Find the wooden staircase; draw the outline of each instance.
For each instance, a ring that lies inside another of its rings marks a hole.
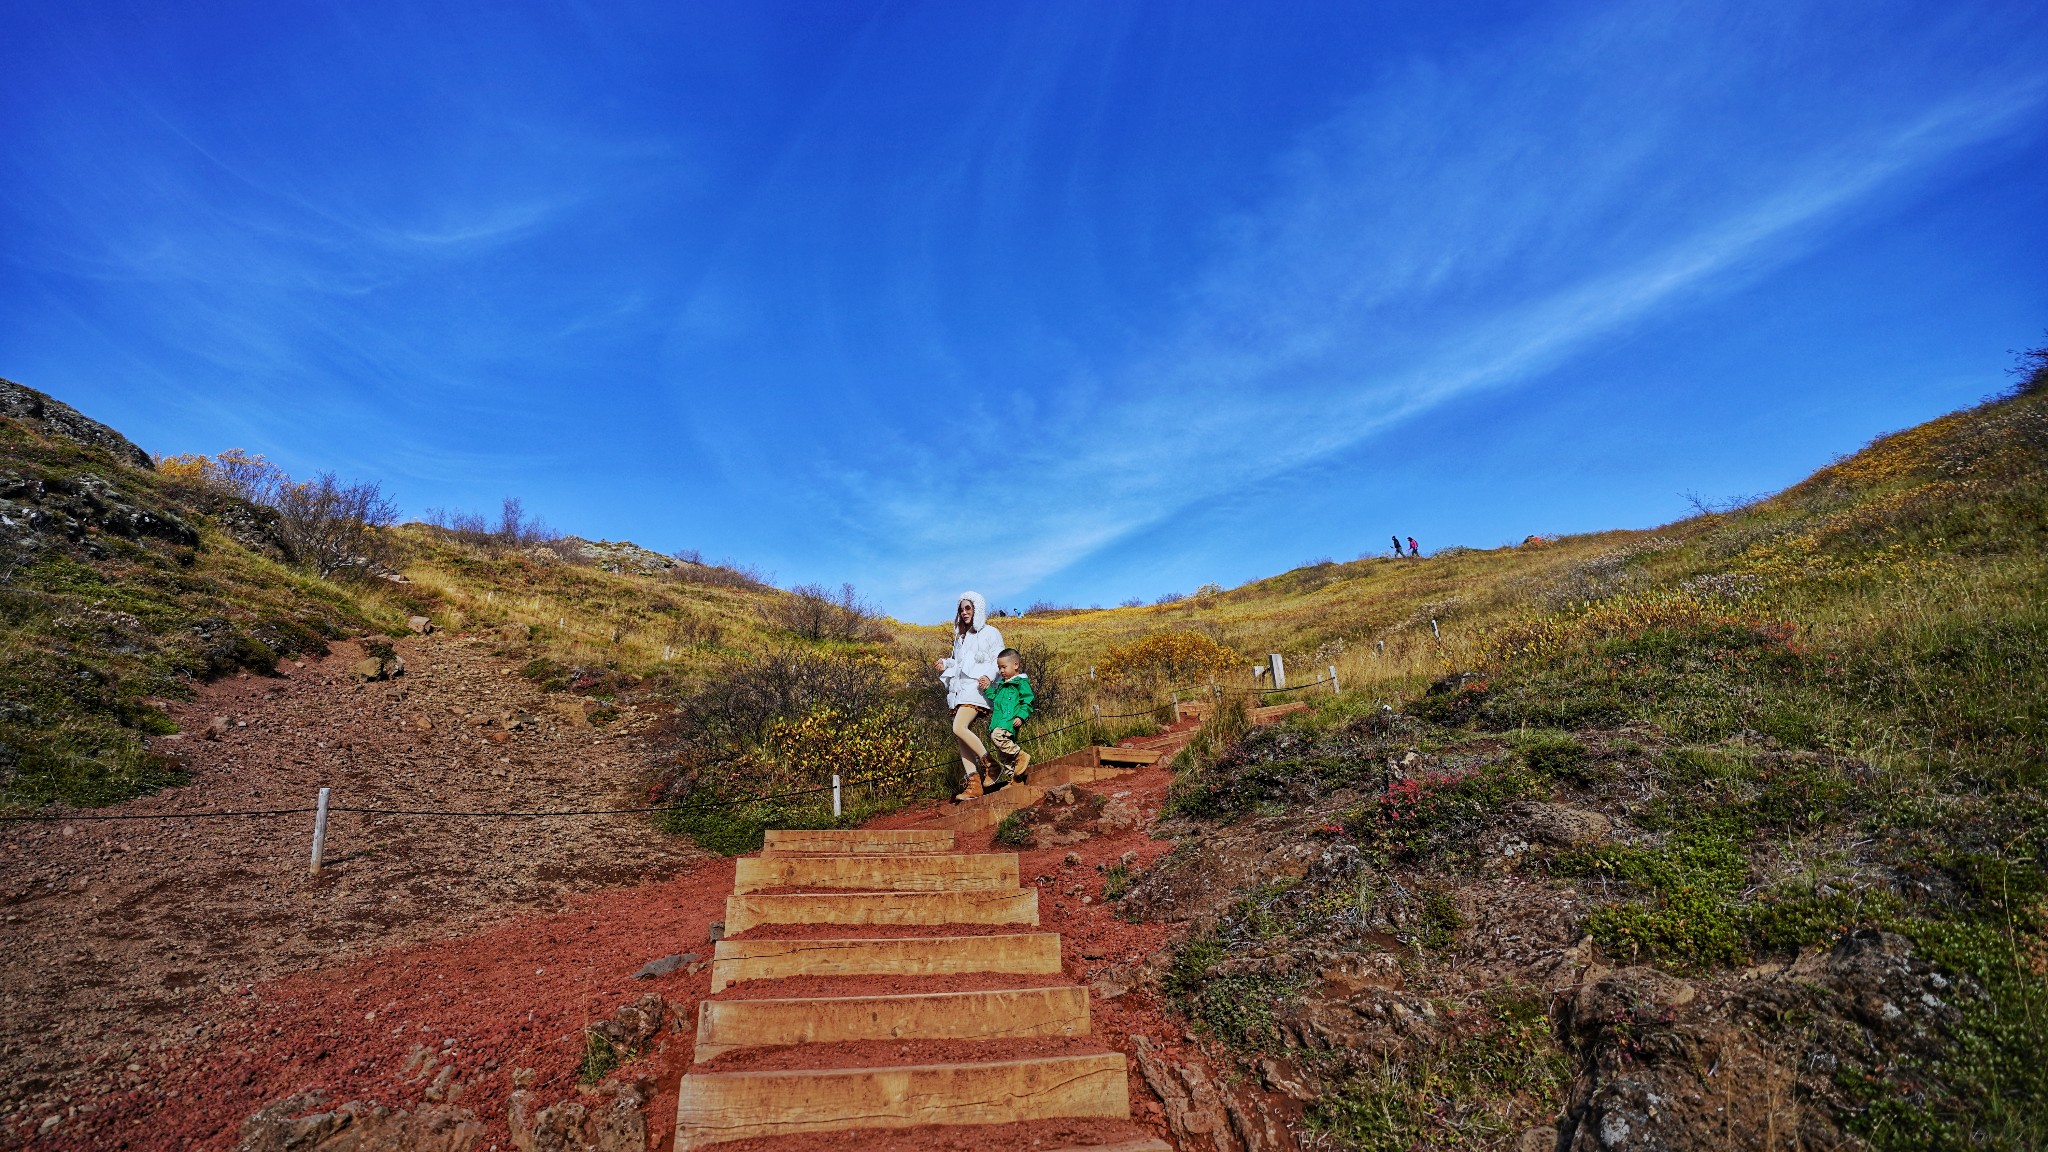
[[[676,1143],[679,1152],[745,1139],[751,1147],[798,1147],[807,1134],[944,1125],[979,1125],[976,1147],[1103,1152],[1169,1152],[1130,1120],[1126,1058],[1091,1039],[1088,989],[1052,979],[1061,975],[1059,936],[1038,931],[1037,890],[1022,888],[1015,853],[956,854],[953,829],[770,832],[762,855],[739,861],[726,919],[728,935],[714,946],[711,998],[700,1005],[693,1070],[680,1081]]]

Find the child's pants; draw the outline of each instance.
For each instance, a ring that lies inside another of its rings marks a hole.
[[[991,727],[989,734],[989,743],[1004,756],[1014,762],[1023,750],[1016,740],[1012,731]]]

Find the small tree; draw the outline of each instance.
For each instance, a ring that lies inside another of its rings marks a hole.
[[[859,641],[873,638],[880,612],[861,599],[851,583],[845,583],[835,592],[817,584],[797,585],[784,596],[776,598],[760,609],[768,623],[809,641]]]
[[[274,506],[280,515],[281,528],[294,554],[323,577],[370,566],[378,549],[377,532],[397,521],[397,508],[375,482],[340,482],[332,472],[323,472],[304,482],[281,477],[275,490]]]
[[[2007,373],[2018,378],[2012,390],[2014,395],[2030,395],[2048,391],[2048,344],[2036,348],[2012,353],[2017,358],[2014,364]]]

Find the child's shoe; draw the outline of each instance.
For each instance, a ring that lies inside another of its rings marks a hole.
[[[961,802],[978,798],[984,795],[984,788],[979,774],[970,773],[966,776],[965,787],[962,793],[956,795],[955,802]]]
[[[1031,759],[1030,753],[1020,751],[1016,757],[1010,773],[1012,779],[1017,782],[1025,782]]]

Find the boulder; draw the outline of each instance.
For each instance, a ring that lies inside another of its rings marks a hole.
[[[634,979],[651,979],[668,975],[681,968],[697,961],[702,957],[696,953],[682,953],[662,957],[648,962],[634,974]]]
[[[408,618],[408,625],[414,633],[423,635],[432,633],[435,629],[430,617],[414,615]]]
[[[1612,829],[1612,821],[1599,812],[1561,804],[1526,801],[1510,806],[1508,813],[1516,828],[1525,838],[1558,846],[1570,847],[1602,842],[1607,839]]]

